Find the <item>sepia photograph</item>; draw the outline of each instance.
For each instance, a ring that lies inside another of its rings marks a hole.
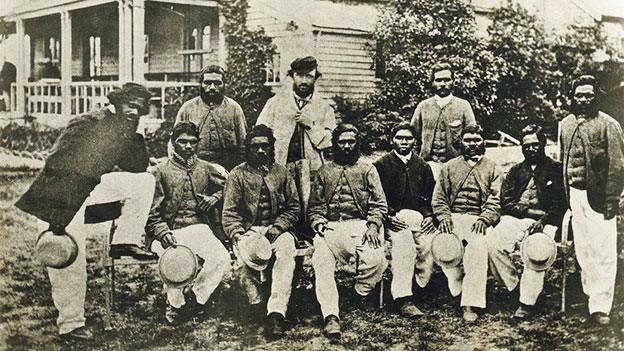
[[[522,351],[545,350],[624,350],[624,0],[0,0],[0,350],[203,350]]]

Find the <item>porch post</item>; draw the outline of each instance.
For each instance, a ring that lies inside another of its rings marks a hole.
[[[226,68],[226,64],[227,50],[224,30],[225,18],[219,9],[218,20],[218,29],[219,27],[218,36],[218,64],[225,69]]]
[[[25,35],[24,20],[21,18],[16,18],[16,33],[18,41],[18,62],[16,62],[16,96],[11,98],[16,98],[16,112],[21,113],[25,113],[25,84],[27,81],[27,75],[25,63],[30,61],[30,58],[25,57],[26,50],[25,49]]]
[[[143,82],[145,78],[145,64],[144,60],[145,50],[145,5],[144,0],[133,0],[132,15],[132,40],[133,38],[132,46],[133,50],[132,57],[132,64],[133,70],[132,79],[136,82]]]
[[[61,17],[61,80],[62,112],[63,116],[67,116],[71,115],[71,94],[72,72],[72,19],[70,11],[64,11],[60,13]]]
[[[124,3],[124,58],[123,65],[125,66],[124,71],[125,74],[122,82],[132,81],[132,8],[130,5],[131,0],[125,0]]]
[[[126,57],[125,48],[125,43],[126,39],[125,30],[125,0],[118,0],[118,56],[118,80],[121,82],[125,81],[126,74],[125,55]]]

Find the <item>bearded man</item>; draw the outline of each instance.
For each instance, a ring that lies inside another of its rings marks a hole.
[[[332,147],[334,154],[334,160],[325,164],[319,169],[317,178],[313,184],[308,215],[308,222],[316,235],[313,242],[315,250],[312,257],[312,263],[315,274],[316,295],[325,321],[324,332],[330,338],[339,337],[341,333],[339,319],[339,297],[335,279],[336,260],[346,265],[351,257],[356,257],[356,280],[355,289],[362,307],[367,308],[371,303],[371,292],[380,281],[388,264],[385,257],[383,242],[383,220],[387,213],[387,204],[378,172],[372,164],[360,159],[358,130],[352,124],[341,124],[332,132]]]
[[[553,239],[566,208],[562,177],[562,169],[560,163],[549,158],[545,153],[546,137],[539,126],[529,125],[522,130],[522,152],[525,160],[512,166],[502,182],[500,199],[502,216],[499,223],[488,238],[490,265],[493,275],[503,282],[510,292],[520,283],[519,301],[520,305],[512,317],[518,319],[529,319],[535,314],[534,306],[543,288],[545,271],[536,271],[525,265],[520,281],[514,264],[510,256],[526,237],[538,232],[544,232]]]
[[[198,126],[200,134],[200,142],[197,149],[197,154],[200,159],[219,164],[229,171],[241,162],[243,158],[243,149],[247,126],[245,117],[242,109],[236,101],[224,95],[227,81],[225,71],[221,66],[209,65],[202,70],[199,75],[200,89],[200,95],[184,103],[179,110],[175,120],[175,124],[181,121],[191,121]]]
[[[430,166],[414,152],[416,130],[409,123],[405,122],[396,125],[393,129],[391,134],[393,150],[374,162],[380,178],[387,199],[389,210],[386,228],[392,244],[391,254],[392,258],[392,273],[391,293],[397,304],[398,309],[404,317],[412,318],[422,316],[423,312],[415,306],[412,300],[412,280],[415,276],[417,284],[421,287],[426,286],[433,271],[433,260],[430,250],[432,235],[435,228],[433,212],[431,206],[431,199],[435,183]]]
[[[271,293],[266,304],[266,334],[269,339],[282,338],[285,327],[284,322],[290,297],[295,266],[295,252],[294,225],[298,221],[300,212],[298,195],[294,180],[286,168],[275,162],[274,153],[275,140],[272,130],[264,125],[257,125],[252,128],[246,139],[246,162],[234,168],[227,179],[222,218],[224,230],[237,248],[241,241],[252,235],[263,235],[270,241],[274,261],[271,273]],[[250,304],[259,308],[264,308],[262,295],[259,290],[259,273],[246,265],[242,258],[238,257],[242,284],[246,290]]]
[[[461,296],[460,304],[463,310],[463,319],[468,322],[474,322],[478,317],[475,308],[486,308],[486,287],[488,268],[488,255],[486,235],[498,221],[500,216],[500,203],[499,199],[500,179],[496,164],[485,156],[485,143],[480,125],[473,125],[464,129],[461,136],[461,145],[462,155],[451,160],[443,165],[433,193],[432,208],[439,222],[438,228],[441,232],[453,234],[466,243],[464,255],[462,261],[464,270],[459,266],[442,268],[448,280],[448,285],[452,296]]]
[[[559,134],[560,158],[563,162],[563,171],[565,188],[571,214],[576,256],[581,268],[583,290],[589,298],[589,311],[594,322],[600,325],[610,324],[609,314],[613,303],[617,261],[617,229],[616,216],[619,212],[619,203],[624,183],[624,139],[621,127],[615,119],[598,110],[595,96],[597,88],[594,76],[585,75],[580,77],[573,83],[571,113],[559,123]]]

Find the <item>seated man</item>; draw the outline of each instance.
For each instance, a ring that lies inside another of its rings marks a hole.
[[[316,294],[325,322],[324,332],[329,337],[339,337],[341,332],[339,321],[339,297],[335,279],[336,259],[346,264],[353,255],[356,260],[356,279],[355,290],[364,306],[370,302],[369,295],[376,285],[381,281],[383,273],[387,267],[383,244],[383,220],[387,212],[387,204],[378,173],[373,165],[360,159],[358,131],[352,124],[340,124],[332,133],[332,145],[334,160],[322,166],[312,187],[308,216],[308,221],[316,235],[313,242],[315,250],[312,257],[312,264],[315,272]]]
[[[408,123],[399,123],[392,130],[392,141],[393,150],[374,162],[380,178],[387,199],[389,214],[386,227],[392,244],[392,274],[391,293],[396,302],[400,312],[405,317],[417,317],[424,314],[414,304],[411,299],[412,293],[412,280],[415,274],[416,282],[422,287],[426,286],[431,276],[433,269],[433,259],[430,253],[430,248],[434,223],[433,212],[431,206],[431,199],[435,183],[432,171],[429,165],[413,151],[415,143],[415,128]]]
[[[221,200],[224,183],[224,177],[214,165],[197,158],[196,151],[199,139],[199,130],[193,122],[183,121],[174,127],[170,138],[174,149],[170,158],[154,168],[152,172],[156,180],[156,188],[150,213],[146,226],[147,246],[153,243],[152,250],[160,255],[166,248],[180,244],[188,247],[204,261],[191,289],[186,289],[189,299],[194,299],[200,305],[205,304],[224,276],[231,269],[229,253],[213,233],[205,218],[206,213]],[[167,297],[165,316],[168,323],[173,324],[179,321],[179,310],[185,303],[184,289],[165,286]]]
[[[494,275],[505,284],[509,291],[515,289],[518,283],[517,273],[509,254],[514,252],[516,246],[528,235],[538,232],[543,232],[554,238],[556,228],[561,222],[562,216],[566,209],[561,164],[547,157],[545,153],[546,138],[539,127],[531,125],[522,130],[522,150],[525,160],[512,167],[502,182],[500,203],[502,212],[500,222],[494,229],[488,239],[489,244],[490,266]],[[529,319],[533,314],[533,308],[543,287],[545,272],[537,272],[525,266],[520,282],[520,305],[513,317],[520,319]]]
[[[484,156],[485,146],[481,126],[467,126],[462,132],[461,147],[462,155],[454,158],[442,166],[438,180],[433,193],[432,205],[433,211],[439,221],[439,230],[444,233],[452,233],[458,236],[460,240],[467,243],[463,257],[464,275],[460,267],[442,267],[447,278],[450,292],[454,297],[460,295],[464,321],[473,322],[478,318],[474,308],[486,308],[486,286],[488,266],[488,253],[485,235],[490,227],[498,222],[500,215],[499,188],[500,187],[499,174],[493,161]]]
[[[271,293],[266,306],[266,334],[271,340],[283,336],[285,317],[290,297],[295,264],[295,256],[296,250],[293,230],[300,213],[299,200],[295,182],[287,169],[283,166],[275,163],[274,152],[275,139],[272,130],[264,125],[255,125],[247,135],[245,140],[246,154],[246,162],[234,168],[226,182],[222,220],[226,235],[231,238],[235,246],[247,236],[260,233],[269,240],[275,261],[272,270]],[[241,257],[238,257],[241,268],[241,280],[247,292],[250,304],[260,306],[263,300],[258,288],[259,279],[254,279],[258,273],[244,263]]]

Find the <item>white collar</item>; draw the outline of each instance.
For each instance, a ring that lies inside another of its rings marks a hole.
[[[442,108],[448,104],[453,96],[452,93],[447,96],[443,97],[438,96],[437,94],[433,96],[435,97],[434,98],[439,107]]]
[[[112,104],[108,104],[106,107],[110,112],[114,114],[116,113],[116,109],[114,105]]]
[[[401,155],[395,150],[393,150],[394,154],[405,164],[407,164],[409,160],[410,160],[412,156],[412,152],[406,155]]]

